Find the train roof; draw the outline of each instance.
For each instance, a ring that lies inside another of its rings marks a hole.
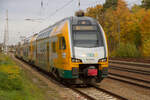
[[[37,33],[33,35],[26,38],[22,41],[24,43],[22,44],[27,44],[31,42],[32,41],[36,40],[37,35],[39,34]],[[33,39],[34,37],[35,39]]]
[[[76,24],[80,21],[84,21],[82,20],[86,21],[86,20],[90,22],[91,24],[95,24],[96,22],[96,20],[90,17],[85,17],[87,16],[82,17],[70,16],[72,17],[68,17],[61,20],[55,23],[55,24],[48,27],[39,32],[41,34],[46,31],[50,30],[57,25],[58,25],[63,22],[67,20],[71,21],[71,24]]]
[[[49,37],[52,30],[52,27],[51,29],[44,31],[40,32],[38,36],[37,37],[38,40],[41,39],[48,37]]]
[[[64,21],[68,21],[66,20],[70,21],[70,24],[74,25],[79,24],[83,21],[84,21],[89,24],[91,25],[92,23],[92,25],[97,24],[97,21],[94,19],[93,18],[84,16],[85,17],[79,17],[73,16],[75,17],[70,16],[72,17],[68,17],[61,20],[55,23],[55,24],[48,27],[39,32],[39,33],[36,39],[38,40],[41,39],[46,38],[50,36],[51,32],[55,26],[56,26],[64,22]]]

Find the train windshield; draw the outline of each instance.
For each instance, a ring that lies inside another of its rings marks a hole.
[[[89,48],[103,46],[104,45],[103,42],[102,34],[97,30],[74,30],[73,33],[73,43],[75,47],[82,47]]]

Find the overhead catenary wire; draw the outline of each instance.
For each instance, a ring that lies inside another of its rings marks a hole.
[[[61,7],[57,9],[53,12],[51,13],[49,17],[51,17],[55,15],[55,14],[63,9],[73,2],[75,0],[71,0],[69,1]]]
[[[51,13],[46,17],[41,19],[25,19],[25,20],[30,20],[30,21],[35,22],[36,21],[37,22],[37,20],[44,20],[40,22],[40,23],[46,22],[47,20],[49,20],[49,18],[50,18],[53,16],[58,12],[64,9],[66,7],[71,4],[74,0],[71,0],[65,3],[64,5],[63,5],[59,8],[56,9],[55,11]],[[44,8],[44,0],[43,0],[40,2],[40,5],[42,10]],[[48,2],[46,3],[48,7]],[[37,25],[39,26],[38,24]],[[45,21],[44,21],[45,20]]]
[[[59,8],[58,8],[53,12],[49,14],[50,15],[45,18],[43,19],[48,19],[55,15],[57,13],[62,10],[73,2],[75,0],[71,0],[67,2],[64,4],[64,5]],[[100,1],[102,0],[98,1],[100,0],[96,0],[94,3],[95,7],[98,3],[101,3],[105,0]],[[78,7],[80,11],[81,6],[81,2],[82,1],[78,0]],[[136,4],[136,1],[129,3],[127,3],[127,5]],[[85,8],[84,12],[86,10]],[[43,1],[42,2],[43,4]],[[83,3],[83,5],[84,5],[84,4]],[[96,5],[95,6],[95,4],[96,4]],[[92,7],[93,7],[93,6],[92,5]]]

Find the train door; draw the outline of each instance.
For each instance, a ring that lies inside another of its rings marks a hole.
[[[59,39],[59,46],[60,56],[59,60],[60,58],[60,63],[63,68],[65,67],[66,61],[66,55],[67,57],[66,50],[66,42],[64,37],[62,35]]]
[[[50,69],[49,62],[49,41],[46,41],[46,55],[47,59],[46,57],[47,67],[47,71],[51,70]]]
[[[56,37],[51,38],[50,42],[49,42],[49,50],[50,52],[49,52],[49,63],[50,63],[50,71],[52,71],[53,68],[55,69],[56,68],[60,67],[58,66],[58,59],[59,59],[59,56],[58,56],[59,54],[58,54],[58,38]],[[54,68],[54,67],[56,67]]]
[[[38,48],[38,43],[36,39],[35,44],[35,52],[34,53],[35,57],[34,55],[35,59],[34,57],[35,61],[35,66],[38,62],[38,50],[37,52]]]
[[[49,69],[50,73],[52,69],[52,40],[49,40],[49,63],[50,71]]]

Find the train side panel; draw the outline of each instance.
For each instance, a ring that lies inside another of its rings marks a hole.
[[[70,48],[69,37],[68,33],[69,35],[69,30],[68,23],[69,25],[68,21],[66,21],[62,24],[63,25],[59,27],[62,27],[57,30],[56,31],[56,32],[59,31],[59,34],[57,34],[56,49],[56,53],[53,53],[52,51],[53,56],[52,60],[54,63],[54,65],[53,65],[56,69],[57,70],[60,77],[63,78],[67,79],[78,78],[76,77],[72,77],[72,67],[69,65],[71,64],[70,61],[71,58],[70,53]],[[52,42],[52,48],[54,47]]]
[[[44,38],[46,39],[38,40],[37,39],[37,44],[36,48],[37,46],[36,55],[36,64],[35,62],[36,66],[37,66],[46,71],[48,71],[48,64],[49,66],[48,61],[48,56],[47,58],[48,54],[48,51],[47,53],[48,49],[48,45],[47,47],[48,43],[48,38]]]

